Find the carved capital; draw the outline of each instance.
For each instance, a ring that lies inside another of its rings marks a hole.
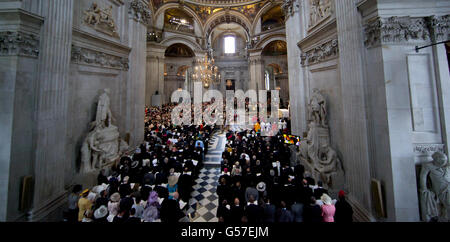
[[[286,19],[293,15],[299,8],[299,4],[297,0],[284,0],[281,6],[284,12]]]
[[[434,36],[436,42],[445,41],[450,39],[450,15],[445,15],[443,16],[436,16],[430,17],[430,27],[432,28],[432,32]]]
[[[406,43],[416,41],[421,41],[430,42],[430,31],[427,25],[426,19],[422,17],[398,17],[394,16],[389,18],[378,18],[374,21],[369,23],[364,26],[365,39],[364,43],[367,48],[378,46],[383,44],[387,44]]]
[[[14,32],[9,31],[5,32],[0,32],[0,56],[6,56],[15,55],[31,57],[39,57],[39,40],[37,36],[32,34],[29,34],[21,32]]]
[[[142,23],[147,25],[150,24],[151,20],[151,12],[148,5],[142,2],[144,1],[141,0],[132,0],[130,4],[130,13],[133,14],[134,18],[138,21]]]

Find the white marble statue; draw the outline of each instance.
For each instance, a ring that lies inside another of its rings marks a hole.
[[[82,171],[87,173],[104,167],[112,163],[120,157],[120,155],[128,150],[128,144],[120,138],[120,135],[117,127],[112,124],[113,117],[110,108],[109,89],[105,89],[103,94],[99,98],[98,106],[97,107],[96,120],[91,123],[91,128],[89,133],[82,144],[81,153],[81,158],[83,166]]]
[[[432,162],[423,164],[420,173],[420,195],[422,219],[425,221],[429,221],[437,218],[443,221],[449,221],[448,214],[450,210],[450,165],[447,156],[441,152],[435,152],[432,156],[433,160]]]
[[[330,146],[329,135],[329,131],[327,123],[327,105],[326,100],[323,95],[321,95],[318,89],[314,89],[309,105],[309,113],[310,119],[309,128],[306,139],[305,139],[300,142],[299,151],[297,157],[301,164],[305,166],[305,171],[308,171],[312,175],[315,180],[321,180],[327,188],[334,189],[343,189],[345,176],[343,166],[335,150]]]
[[[110,108],[110,97],[109,99],[110,90],[108,89],[104,89],[104,92],[99,98],[96,117],[96,125],[102,127],[109,127],[112,123],[111,124],[112,118],[112,114]]]
[[[327,105],[326,100],[322,94],[320,93],[318,89],[314,89],[313,92],[308,108],[309,115],[310,121],[311,121],[324,127],[328,127],[326,121],[327,123]]]

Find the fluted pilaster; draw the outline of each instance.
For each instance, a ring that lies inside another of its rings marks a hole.
[[[342,129],[344,136],[343,162],[346,170],[346,182],[350,195],[367,210],[371,209],[370,192],[370,180],[367,129],[365,91],[364,79],[362,61],[363,41],[361,32],[363,32],[360,21],[360,17],[356,6],[357,0],[338,0],[333,2],[335,2],[339,44],[339,60],[342,88],[342,108],[344,120]]]
[[[64,172],[67,158],[65,153],[67,120],[69,65],[70,61],[72,34],[73,12],[73,0],[60,0],[56,1],[46,0],[41,0],[38,8],[39,14],[45,18],[42,30],[42,41],[39,59],[39,70],[37,86],[36,115],[36,149],[34,169],[35,173],[34,206],[34,214],[38,213],[41,208],[47,205],[59,197],[64,193]]]

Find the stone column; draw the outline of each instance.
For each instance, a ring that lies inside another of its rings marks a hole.
[[[147,44],[147,66],[146,89],[146,105],[156,105],[152,103],[152,98],[155,94],[157,90],[161,99],[161,103],[164,103],[165,99],[164,86],[164,64],[165,62],[164,57],[165,51],[165,47],[159,44],[151,42]],[[170,94],[165,98],[170,99]]]
[[[140,145],[144,140],[144,124],[146,97],[146,75],[147,25],[150,24],[151,19],[149,7],[147,1],[139,0],[128,1],[130,5],[129,18],[129,44],[131,48],[130,58],[130,69],[128,73],[128,90],[127,101],[129,110],[127,110],[128,118],[129,120],[127,130],[131,133],[130,146],[132,147]]]
[[[249,89],[258,91],[259,90],[264,90],[264,66],[263,61],[259,53],[256,55],[250,56],[249,61],[249,70],[250,78]]]
[[[65,149],[66,145],[67,121],[69,68],[71,56],[72,27],[73,23],[73,0],[61,0],[57,1],[45,0],[39,0],[39,14],[45,18],[41,34],[41,50],[39,56],[38,78],[36,88],[36,116],[34,133],[35,137],[34,178],[34,194],[33,209],[29,220],[39,220],[45,216],[64,201],[66,195],[64,185],[64,173],[67,160]]]
[[[0,222],[9,221],[24,220],[27,209],[19,211],[19,193],[21,189],[21,179],[26,176],[33,176],[34,145],[33,141],[34,135],[35,102],[38,65],[41,38],[40,34],[41,26],[44,20],[42,17],[19,8],[12,8],[0,3],[0,98],[0,124],[1,130],[0,141],[1,145],[0,152],[0,195]],[[19,6],[19,2],[14,3]]]
[[[339,45],[339,61],[342,90],[342,110],[344,119],[342,130],[344,138],[343,143],[342,157],[346,175],[346,183],[348,188],[349,196],[365,209],[370,211],[371,205],[370,185],[371,179],[369,168],[369,164],[366,111],[365,90],[365,80],[363,71],[362,58],[363,43],[362,36],[362,27],[360,17],[356,6],[357,0],[340,0],[334,1],[336,5],[336,11]]]
[[[285,11],[286,21],[286,38],[288,51],[287,55],[288,61],[288,70],[290,101],[291,129],[293,135],[301,136],[307,131],[306,100],[307,96],[306,85],[302,67],[301,64],[301,52],[297,45],[297,44],[303,37],[303,33],[302,26],[306,25],[300,11],[304,7],[305,1],[293,0],[285,0],[283,7]]]

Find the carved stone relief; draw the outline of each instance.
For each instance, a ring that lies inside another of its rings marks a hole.
[[[0,32],[0,56],[15,55],[25,56],[32,57],[38,57],[39,53],[39,41],[38,37],[32,34],[28,34],[20,32],[14,32],[9,31],[5,32]]]
[[[338,56],[339,52],[338,41],[337,39],[333,39],[331,40],[326,42],[313,48],[310,50],[308,50],[304,53],[302,53],[301,58],[301,65],[306,66],[319,63],[330,59]]]
[[[104,9],[100,9],[97,3],[93,3],[89,9],[84,12],[84,22],[98,31],[99,31],[114,37],[119,37],[117,31],[117,27],[113,17],[113,12],[112,14],[113,7],[112,5]]]
[[[331,16],[333,12],[332,8],[332,4],[331,0],[310,0],[310,8],[309,17],[310,15],[309,23],[309,27],[311,28],[315,26],[321,22],[323,20]]]
[[[398,17],[394,16],[389,18],[379,18],[372,22],[368,23],[364,26],[365,39],[364,44],[368,48],[384,44],[406,43],[414,41],[429,42],[432,40],[431,35],[434,31],[434,36],[437,41],[447,40],[450,36],[449,29],[449,23],[450,15],[444,15],[446,16],[432,17],[411,17],[407,16],[403,17]]]
[[[74,46],[72,48],[72,56],[71,58],[73,63],[80,64],[85,64],[94,66],[108,68],[112,68],[127,71],[129,70],[129,59],[125,57],[114,56],[104,53],[97,51],[92,50]]]

